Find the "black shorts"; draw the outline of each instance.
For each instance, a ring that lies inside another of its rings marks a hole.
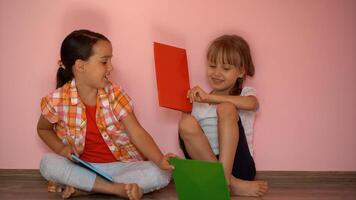
[[[255,163],[253,158],[250,153],[246,138],[245,132],[241,122],[241,120],[238,121],[239,135],[239,140],[236,151],[232,170],[232,175],[236,178],[246,180],[254,180],[255,178],[256,172]],[[180,146],[184,154],[187,159],[191,159],[186,149],[183,141],[179,135],[179,140]],[[219,159],[219,155],[216,155],[217,159]]]

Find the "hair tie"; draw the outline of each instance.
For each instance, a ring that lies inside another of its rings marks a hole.
[[[58,60],[58,64],[60,68],[65,69],[66,69],[61,60]]]

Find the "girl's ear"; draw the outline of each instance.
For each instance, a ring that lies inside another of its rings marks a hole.
[[[239,70],[239,76],[237,77],[241,78],[245,78],[246,75],[246,71],[244,67],[240,67]]]
[[[83,72],[84,71],[84,67],[85,61],[81,60],[82,59],[77,59],[75,62],[73,68],[74,66],[74,70],[76,70],[78,72]]]

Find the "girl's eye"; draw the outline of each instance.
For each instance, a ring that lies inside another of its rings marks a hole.
[[[210,68],[215,68],[217,67],[213,65],[209,65]]]
[[[106,65],[108,63],[106,62],[102,62],[102,64]]]

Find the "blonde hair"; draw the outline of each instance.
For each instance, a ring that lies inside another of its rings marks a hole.
[[[229,94],[236,95],[240,95],[242,88],[242,86],[245,76],[253,76],[255,72],[255,68],[252,59],[249,45],[242,37],[235,35],[223,35],[214,40],[210,45],[207,52],[207,60],[209,65],[218,65],[227,64],[232,65],[239,68],[245,72],[244,77],[237,79],[234,87]]]

